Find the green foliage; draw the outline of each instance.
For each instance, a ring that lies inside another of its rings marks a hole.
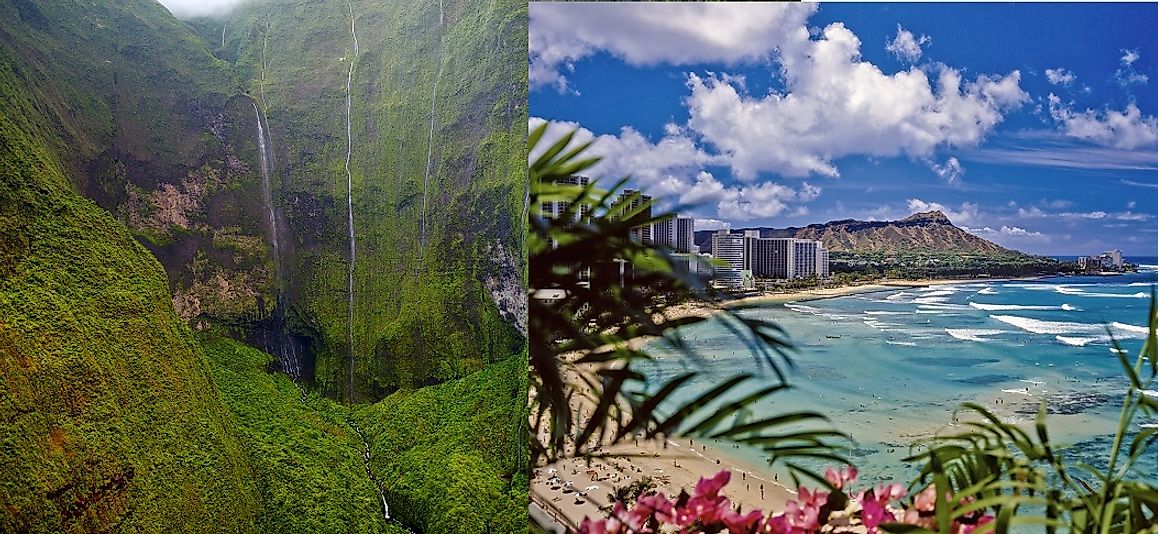
[[[792,460],[807,458],[846,463],[833,440],[845,434],[825,428],[827,419],[815,412],[793,412],[750,421],[744,414],[752,404],[789,388],[783,371],[792,365],[784,333],[777,325],[723,308],[710,318],[696,317],[670,319],[663,315],[672,294],[690,294],[706,300],[715,295],[666,251],[632,240],[631,229],[671,215],[648,218],[645,205],[628,208],[637,197],[615,200],[625,180],[604,191],[593,182],[585,186],[565,184],[566,180],[592,166],[596,160],[582,157],[589,143],[571,147],[572,133],[536,148],[546,130],[545,124],[530,133],[530,153],[539,153],[530,166],[530,286],[535,290],[554,290],[564,295],[553,303],[531,297],[529,304],[533,419],[532,461],[552,460],[565,455],[596,455],[595,449],[640,435],[652,438],[677,435],[730,440],[763,448],[775,462],[784,462],[793,473],[823,481],[817,474],[797,467]],[[739,373],[679,404],[671,400],[700,374],[698,357],[682,340],[679,327],[707,320],[718,321],[747,343],[758,368],[776,377]],[[631,366],[637,361],[651,359],[650,354],[628,342],[640,336],[657,336],[686,355],[689,371],[660,384],[650,380]],[[567,210],[559,217],[545,217],[541,207],[552,202],[566,202]],[[620,286],[620,260],[630,272],[630,282]],[[590,270],[590,279],[581,283],[579,273]],[[584,422],[579,410],[590,410],[590,418]],[[747,385],[764,384],[741,394]],[[564,377],[572,373],[580,379]]]
[[[310,3],[280,1],[244,3],[227,21],[224,57],[236,57],[235,67],[267,114],[280,171],[277,195],[294,239],[286,249],[288,274],[295,291],[290,300],[319,330],[316,383],[325,393],[351,400],[378,399],[395,390],[460,377],[521,348],[525,339],[504,322],[481,281],[497,275],[490,259],[500,243],[521,269],[525,262],[521,220],[525,177],[527,4],[513,1],[446,0],[440,20],[440,2],[412,1],[328,0]],[[347,288],[348,262],[346,148],[346,80],[353,53],[350,9],[360,45],[351,90],[353,213],[357,258],[354,268],[353,348],[348,341]],[[426,220],[426,243],[420,242],[420,225]],[[426,214],[422,212],[424,188],[428,194]],[[203,36],[211,33],[200,20]]]
[[[970,430],[937,439],[928,450],[904,460],[924,464],[917,483],[923,486],[932,482],[950,496],[938,495],[937,513],[944,532],[949,520],[979,510],[991,511],[997,521],[974,532],[1008,532],[1021,525],[1043,526],[1047,532],[1102,533],[1158,532],[1158,490],[1152,484],[1152,474],[1138,473],[1134,466],[1141,457],[1154,453],[1158,428],[1133,428],[1139,415],[1151,419],[1158,414],[1158,399],[1144,392],[1154,391],[1158,373],[1158,299],[1152,297],[1148,318],[1149,332],[1137,359],[1132,364],[1116,342],[1112,343],[1129,381],[1113,442],[1106,454],[1109,463],[1102,469],[1083,463],[1072,463],[1065,458],[1064,449],[1050,440],[1043,400],[1032,433],[1000,419],[980,405],[964,404],[963,409],[979,416],[980,420],[966,423]]]
[[[882,276],[895,279],[959,278],[984,276],[1001,277],[1021,277],[1076,272],[1076,264],[1072,262],[1060,262],[1052,258],[1014,253],[968,253],[912,250],[903,252],[888,253],[880,252],[832,252],[831,257],[831,268],[834,275],[843,274],[870,279]]]
[[[372,467],[385,488],[392,515],[421,531],[446,533],[515,532],[526,528],[528,494],[526,412],[526,356],[516,356],[459,380],[413,391],[401,391],[358,411],[355,417],[371,445]]]
[[[0,47],[0,178],[0,530],[7,532],[248,532],[258,512],[258,499],[233,421],[218,396],[198,345],[173,311],[163,269],[122,225],[93,203],[72,192],[58,149],[65,143],[22,77],[28,75],[5,47]]]
[[[349,409],[314,394],[304,398],[297,387],[285,375],[268,373],[269,355],[228,339],[204,337],[204,344],[207,358],[224,401],[232,412],[240,429],[242,445],[250,461],[263,508],[257,519],[257,531],[270,533],[353,532],[404,532],[400,527],[386,523],[381,514],[377,489],[365,473],[362,455],[363,443],[346,421]]]

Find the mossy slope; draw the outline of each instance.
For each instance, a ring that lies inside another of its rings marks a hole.
[[[216,382],[226,403],[234,413],[241,431],[243,447],[252,464],[263,507],[257,521],[257,531],[271,533],[354,532],[404,532],[401,528],[385,522],[382,517],[376,488],[365,473],[362,442],[346,421],[350,409],[315,395],[302,397],[299,389],[284,375],[265,372],[272,356],[231,340],[216,338],[203,338],[206,354]]]
[[[127,230],[98,206],[74,193],[58,151],[65,144],[28,90],[31,85],[6,48],[0,48],[0,171],[0,530],[22,532],[247,532],[259,507],[247,462],[228,411],[222,405],[197,343],[173,311],[163,269]]]
[[[398,392],[357,412],[356,417],[371,444],[373,470],[386,488],[392,512],[404,522],[427,532],[453,533],[514,532],[527,529],[528,483],[526,465],[528,460],[525,398],[527,365],[525,356],[510,358],[463,379],[411,392]]]

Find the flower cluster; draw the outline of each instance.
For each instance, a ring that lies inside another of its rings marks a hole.
[[[907,506],[900,505],[907,492],[900,484],[880,485],[874,488],[853,492],[851,486],[856,482],[857,472],[852,466],[839,470],[827,469],[825,477],[832,487],[848,495],[849,499],[831,499],[831,492],[800,487],[797,499],[788,501],[783,512],[766,516],[760,509],[743,514],[720,491],[731,479],[731,471],[724,470],[709,478],[703,478],[696,485],[692,496],[683,491],[674,503],[659,492],[640,497],[631,509],[616,502],[609,518],[600,520],[584,519],[579,530],[580,534],[656,534],[673,532],[683,534],[714,533],[749,534],[806,534],[841,530],[858,526],[858,531],[875,534],[882,523],[903,523],[935,529],[936,494],[932,485],[917,494]],[[953,534],[969,534],[979,526],[991,522],[994,518],[978,511],[961,518],[953,525]],[[838,502],[846,502],[843,508],[837,510]]]

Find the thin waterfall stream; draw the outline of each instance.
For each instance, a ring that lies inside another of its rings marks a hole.
[[[347,148],[344,167],[347,177],[347,197],[348,219],[349,251],[348,280],[348,309],[347,314],[349,354],[347,394],[349,399],[353,400],[354,350],[353,322],[354,304],[354,274],[356,255],[356,249],[352,197],[352,176],[350,165],[352,154],[352,82],[355,65],[360,51],[355,26],[354,16],[351,1],[347,0],[350,15],[351,31],[354,47],[353,56],[350,61],[346,91],[346,120]]]
[[[377,490],[382,511],[383,519],[390,521],[389,508],[382,485],[378,479],[374,474],[371,467],[371,450],[368,442],[360,427],[354,419],[350,418],[347,422],[361,440],[363,445],[363,455],[365,471],[368,477],[374,485]]]
[[[271,178],[274,174],[274,157],[266,123],[256,101],[251,101],[254,109],[258,141],[263,204],[265,204],[268,229],[268,236],[272,249],[271,253],[274,265],[276,301],[273,313],[273,328],[276,339],[274,345],[280,366],[296,383],[303,379],[302,363],[298,353],[296,343],[289,334],[285,317],[285,301],[284,294],[285,280],[279,224],[274,204],[271,182]]]
[[[434,82],[431,95],[430,120],[428,143],[428,155],[424,175],[423,199],[420,226],[420,253],[424,254],[429,182],[432,164],[433,139],[435,123],[435,112],[438,86],[445,66],[444,58],[446,45],[446,38],[443,1],[439,0],[439,26],[442,34],[439,55],[439,69]]]

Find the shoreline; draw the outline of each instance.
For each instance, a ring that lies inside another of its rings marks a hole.
[[[602,507],[610,506],[612,492],[615,486],[624,486],[643,476],[652,476],[657,482],[657,488],[674,500],[681,489],[691,491],[698,479],[709,477],[724,469],[732,470],[733,476],[723,493],[743,510],[759,509],[774,513],[783,510],[786,502],[795,498],[795,493],[777,480],[783,468],[759,464],[751,456],[732,449],[729,443],[695,443],[693,448],[688,438],[670,438],[666,441],[627,443],[600,450],[602,454],[616,456],[587,459],[573,458],[533,468],[531,493],[577,525],[585,517],[598,518],[607,517]],[[1044,276],[1016,278],[890,280],[852,285],[757,295],[721,302],[693,301],[671,306],[662,314],[669,320],[691,317],[708,318],[723,311],[763,306],[775,307],[790,303],[837,298],[870,293],[946,285],[1044,279]],[[641,336],[627,341],[630,347],[641,349],[656,338],[652,336]],[[952,418],[945,418],[944,427],[929,430],[934,433],[953,426]],[[980,402],[995,409],[994,399],[979,398]],[[554,485],[548,482],[553,475],[560,479]],[[579,498],[578,492],[587,493]]]
[[[570,524],[579,525],[585,516],[595,519],[606,517],[615,487],[626,486],[644,477],[650,477],[656,485],[655,491],[663,493],[674,502],[682,491],[692,492],[699,479],[710,477],[724,469],[732,471],[732,480],[724,487],[723,494],[742,511],[761,510],[768,514],[783,510],[787,501],[795,498],[795,492],[777,480],[777,475],[756,468],[725,452],[721,444],[707,444],[689,439],[671,437],[664,441],[654,440],[620,444],[600,451],[607,456],[589,459],[571,458],[533,468],[531,480],[531,493],[564,516]]]

